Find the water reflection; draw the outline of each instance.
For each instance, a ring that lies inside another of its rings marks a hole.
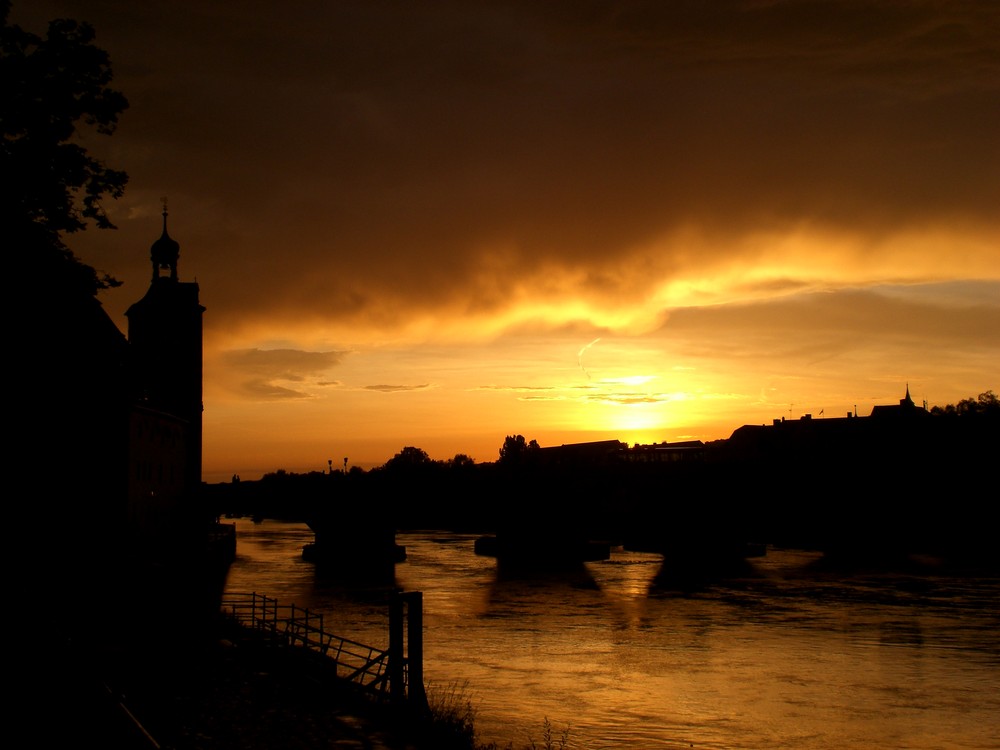
[[[314,570],[314,578],[317,589],[331,589],[331,588],[363,591],[376,590],[391,590],[398,587],[396,576],[396,564],[391,561],[379,560],[325,560],[312,563]]]
[[[474,536],[434,532],[400,534],[408,559],[395,565],[392,578],[360,583],[326,575],[301,559],[301,546],[312,539],[305,527],[268,522],[238,526],[238,556],[226,588],[253,590],[323,612],[331,631],[368,643],[385,644],[387,633],[387,592],[393,587],[424,592],[425,672],[428,687],[467,684],[482,742],[526,744],[529,736],[538,742],[544,717],[557,729],[570,725],[570,742],[585,748],[636,747],[796,748],[802,750],[839,750],[844,747],[993,748],[1000,733],[1000,699],[994,687],[1000,670],[1000,579],[874,571],[849,575],[816,565],[816,553],[777,549],[751,561],[752,571],[682,593],[656,584],[665,563],[660,555],[614,550],[609,560],[585,563],[568,575],[510,576],[500,573],[494,559],[474,555]]]
[[[761,575],[755,567],[753,560],[736,557],[732,558],[716,559],[711,550],[689,549],[664,557],[650,587],[661,593],[693,594],[706,591],[720,584],[751,578],[755,578]]]

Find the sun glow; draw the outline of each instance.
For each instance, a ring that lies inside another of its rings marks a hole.
[[[662,431],[667,421],[667,408],[663,403],[634,403],[614,407],[614,413],[611,417],[609,427],[618,434],[627,435],[638,432],[645,433],[658,430]]]
[[[637,375],[633,376],[627,376],[619,378],[614,378],[603,380],[601,384],[616,385],[641,386],[655,379],[655,376],[649,375]]]
[[[636,388],[630,388],[589,394],[583,399],[572,421],[577,428],[595,434],[606,434],[629,444],[642,443],[653,443],[673,440],[670,430],[676,430],[688,409],[686,405],[690,395],[685,392],[665,393]],[[638,384],[648,382],[650,378],[639,378]]]

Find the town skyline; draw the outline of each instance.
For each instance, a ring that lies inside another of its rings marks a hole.
[[[457,465],[503,463],[505,449],[512,443],[540,449],[597,449],[610,443],[620,443],[624,451],[661,447],[685,450],[695,447],[707,447],[714,443],[724,443],[749,427],[777,427],[796,421],[808,423],[823,422],[827,417],[822,409],[818,416],[807,412],[796,418],[782,416],[776,418],[770,423],[737,425],[722,438],[642,442],[631,443],[611,437],[590,441],[541,444],[535,438],[517,433],[506,434],[497,449],[497,454],[491,459],[476,459],[466,451],[459,451],[443,457],[432,456],[420,446],[406,445],[381,462],[351,463],[347,456],[338,460],[328,459],[326,467],[304,466],[291,469],[281,466],[245,477],[237,472],[229,477],[215,477],[210,483],[238,482],[245,478],[255,481],[263,477],[285,474],[289,475],[345,473],[352,469],[368,470],[386,468],[397,462],[426,461],[431,463]],[[829,419],[839,421],[856,419],[865,420],[880,412],[884,414],[898,409],[926,412],[930,415],[959,415],[964,413],[996,411],[998,397],[991,389],[950,404],[918,404],[914,402],[907,386],[904,396],[895,403],[875,404],[869,413],[863,415],[855,409],[844,414],[830,415]]]

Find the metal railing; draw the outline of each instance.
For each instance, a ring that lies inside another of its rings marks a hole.
[[[334,666],[334,675],[355,684],[379,698],[388,698],[391,688],[400,688],[390,685],[390,648],[382,649],[327,632],[324,627],[323,616],[292,604],[283,606],[276,599],[255,593],[228,593],[222,599],[222,614],[268,643],[276,646],[305,648],[329,658]],[[402,678],[405,686],[408,671],[404,659]]]

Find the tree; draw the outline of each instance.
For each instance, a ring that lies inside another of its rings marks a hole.
[[[984,414],[1000,414],[1000,398],[990,389],[975,396],[963,399],[956,404],[949,404],[943,407],[936,406],[931,409],[931,414],[950,416]]]
[[[994,412],[1000,409],[1000,398],[992,390],[988,390],[979,394],[977,398],[979,412]]]
[[[0,0],[0,78],[4,83],[4,93],[0,101],[0,230],[6,246],[14,249],[29,278],[41,276],[92,296],[120,283],[79,260],[63,243],[63,235],[83,230],[92,222],[100,228],[114,228],[101,203],[105,195],[116,199],[122,196],[128,178],[125,172],[109,168],[89,154],[76,140],[86,129],[110,136],[128,103],[123,94],[109,87],[112,74],[108,53],[93,44],[96,35],[91,25],[67,19],[51,20],[44,38],[9,23],[10,0]]]
[[[511,467],[519,467],[524,466],[535,457],[540,449],[539,444],[534,439],[527,443],[523,435],[507,435],[499,453],[499,463],[504,466]]]
[[[407,446],[386,462],[385,468],[389,470],[405,470],[429,465],[433,463],[428,454],[423,450],[419,448],[411,446]]]

